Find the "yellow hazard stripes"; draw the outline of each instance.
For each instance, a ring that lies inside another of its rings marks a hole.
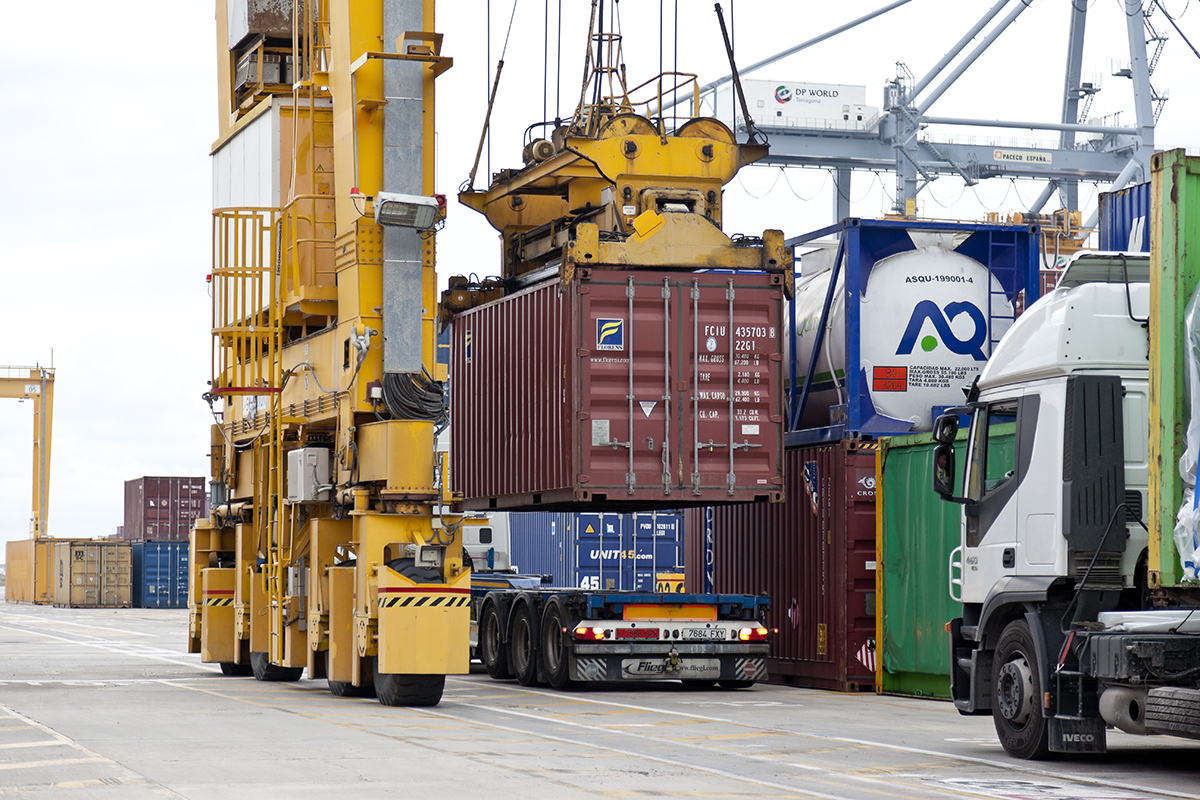
[[[206,607],[226,607],[233,606],[234,602],[233,594],[233,590],[211,590],[204,593],[203,604]]]
[[[457,608],[466,606],[470,601],[470,590],[426,587],[386,587],[379,590],[378,608]]]

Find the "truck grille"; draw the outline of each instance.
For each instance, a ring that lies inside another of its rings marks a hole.
[[[1121,562],[1120,556],[1102,553],[1097,559],[1089,575],[1087,571],[1092,558],[1091,554],[1078,554],[1074,555],[1073,574],[1077,585],[1087,573],[1087,581],[1086,588],[1093,589],[1122,589]]]
[[[1127,519],[1131,521],[1135,519],[1144,521],[1143,510],[1143,497],[1141,492],[1137,490],[1127,490],[1125,493],[1125,502],[1129,507],[1127,515]]]

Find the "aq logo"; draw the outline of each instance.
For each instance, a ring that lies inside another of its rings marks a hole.
[[[916,305],[909,323],[901,339],[896,355],[911,354],[926,320],[931,322],[938,336],[927,335],[921,339],[921,349],[929,353],[937,348],[940,340],[952,353],[971,356],[978,361],[986,361],[982,348],[987,334],[987,323],[981,310],[969,302],[953,302],[946,305],[944,311],[931,301],[923,300]],[[965,313],[974,323],[973,333],[968,340],[959,339],[951,329],[950,322]]]

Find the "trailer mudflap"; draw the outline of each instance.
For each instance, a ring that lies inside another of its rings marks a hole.
[[[1065,753],[1107,753],[1106,740],[1106,726],[1104,720],[1099,717],[1089,718],[1067,717],[1051,717],[1047,720],[1048,726],[1048,743],[1050,752]]]

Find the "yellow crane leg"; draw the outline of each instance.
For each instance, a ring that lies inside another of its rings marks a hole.
[[[421,514],[360,515],[354,517],[355,535],[359,557],[357,576],[356,638],[360,657],[376,656],[379,674],[430,675],[467,674],[468,668],[470,573],[462,564],[461,537],[435,532],[428,512]],[[446,582],[429,582],[406,576],[395,568],[411,557],[410,552],[417,546],[431,546],[439,550],[444,561]],[[439,534],[448,544],[438,546]]]

